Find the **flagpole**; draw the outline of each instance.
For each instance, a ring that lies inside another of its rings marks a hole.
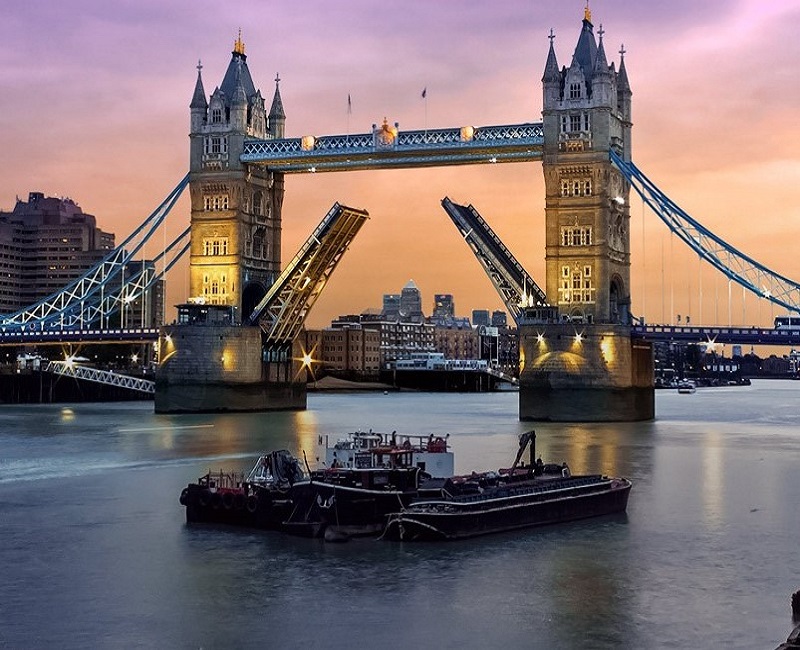
[[[349,132],[350,116],[352,112],[352,108],[351,97],[350,93],[348,93],[347,117],[346,135],[346,139],[349,140]]]
[[[422,97],[424,101],[424,127],[425,139],[427,139],[427,119],[428,115],[427,106],[427,86],[425,86],[422,92]]]

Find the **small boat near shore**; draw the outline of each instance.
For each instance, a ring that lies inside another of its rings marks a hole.
[[[520,448],[511,470],[472,475],[461,481],[450,480],[442,488],[441,497],[416,497],[397,512],[388,515],[382,539],[403,541],[433,540],[452,540],[529,527],[560,523],[626,511],[631,484],[630,480],[599,475],[572,475],[567,465],[545,464],[538,459],[527,466],[518,467],[524,448],[531,444],[531,459],[534,454],[535,432],[529,432],[520,436]]]
[[[678,383],[677,389],[679,394],[692,394],[696,392],[696,386],[695,382],[689,380],[685,380]]]

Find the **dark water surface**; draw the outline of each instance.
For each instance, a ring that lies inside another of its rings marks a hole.
[[[248,469],[259,452],[280,447],[312,453],[318,434],[338,435],[356,428],[450,435],[458,472],[508,466],[516,453],[517,435],[530,427],[517,420],[517,394],[450,395],[424,394],[309,395],[309,411],[293,413],[177,416],[154,415],[151,403],[0,407],[0,647],[7,648],[566,648],[775,648],[792,629],[789,595],[800,586],[800,382],[761,381],[747,387],[700,389],[693,395],[657,392],[657,421],[648,424],[536,425],[538,449],[546,460],[567,460],[574,472],[600,472],[630,477],[634,483],[627,515],[443,544],[405,544],[361,540],[339,545],[269,533],[187,524],[177,498],[182,488],[209,469]]]

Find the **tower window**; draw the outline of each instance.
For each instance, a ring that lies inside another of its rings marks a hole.
[[[229,198],[228,194],[216,194],[212,195],[204,195],[204,211],[216,211],[227,210],[229,207]]]
[[[595,292],[590,276],[586,275],[587,268],[590,272],[590,267],[584,266],[582,269],[576,265],[573,269],[568,266],[562,266],[562,281],[559,290],[559,304],[582,303],[593,303]]]
[[[227,237],[218,237],[216,238],[207,238],[203,240],[203,254],[206,256],[221,256],[228,255],[229,247]]]
[[[569,87],[569,99],[579,99],[581,96],[581,87],[580,83],[571,83]]]
[[[222,110],[219,108],[215,108],[213,109],[212,110],[212,120],[211,120],[213,124],[218,124],[222,122]]]
[[[592,243],[592,226],[567,226],[561,228],[561,246],[590,246]]]
[[[579,132],[581,129],[581,114],[575,115],[570,115],[570,132]]]

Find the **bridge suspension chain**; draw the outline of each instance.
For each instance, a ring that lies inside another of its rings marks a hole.
[[[176,250],[186,239],[190,233],[188,228],[148,265],[136,271],[125,281],[125,271],[131,267],[136,256],[159,228],[187,186],[190,179],[188,173],[152,213],[120,244],[93,267],[61,290],[24,309],[14,313],[0,316],[0,326],[4,332],[10,331],[53,327],[68,328],[91,324],[94,319],[114,313],[138,297],[164,274],[188,248],[188,243],[184,244],[182,249]],[[155,262],[167,259],[172,254],[171,260],[159,274],[155,269]]]
[[[740,251],[716,235],[690,216],[668,197],[630,161],[625,161],[613,151],[610,151],[611,160],[644,201],[667,226],[677,236],[706,261],[725,275],[759,297],[795,313],[800,313],[800,284],[773,271]]]

